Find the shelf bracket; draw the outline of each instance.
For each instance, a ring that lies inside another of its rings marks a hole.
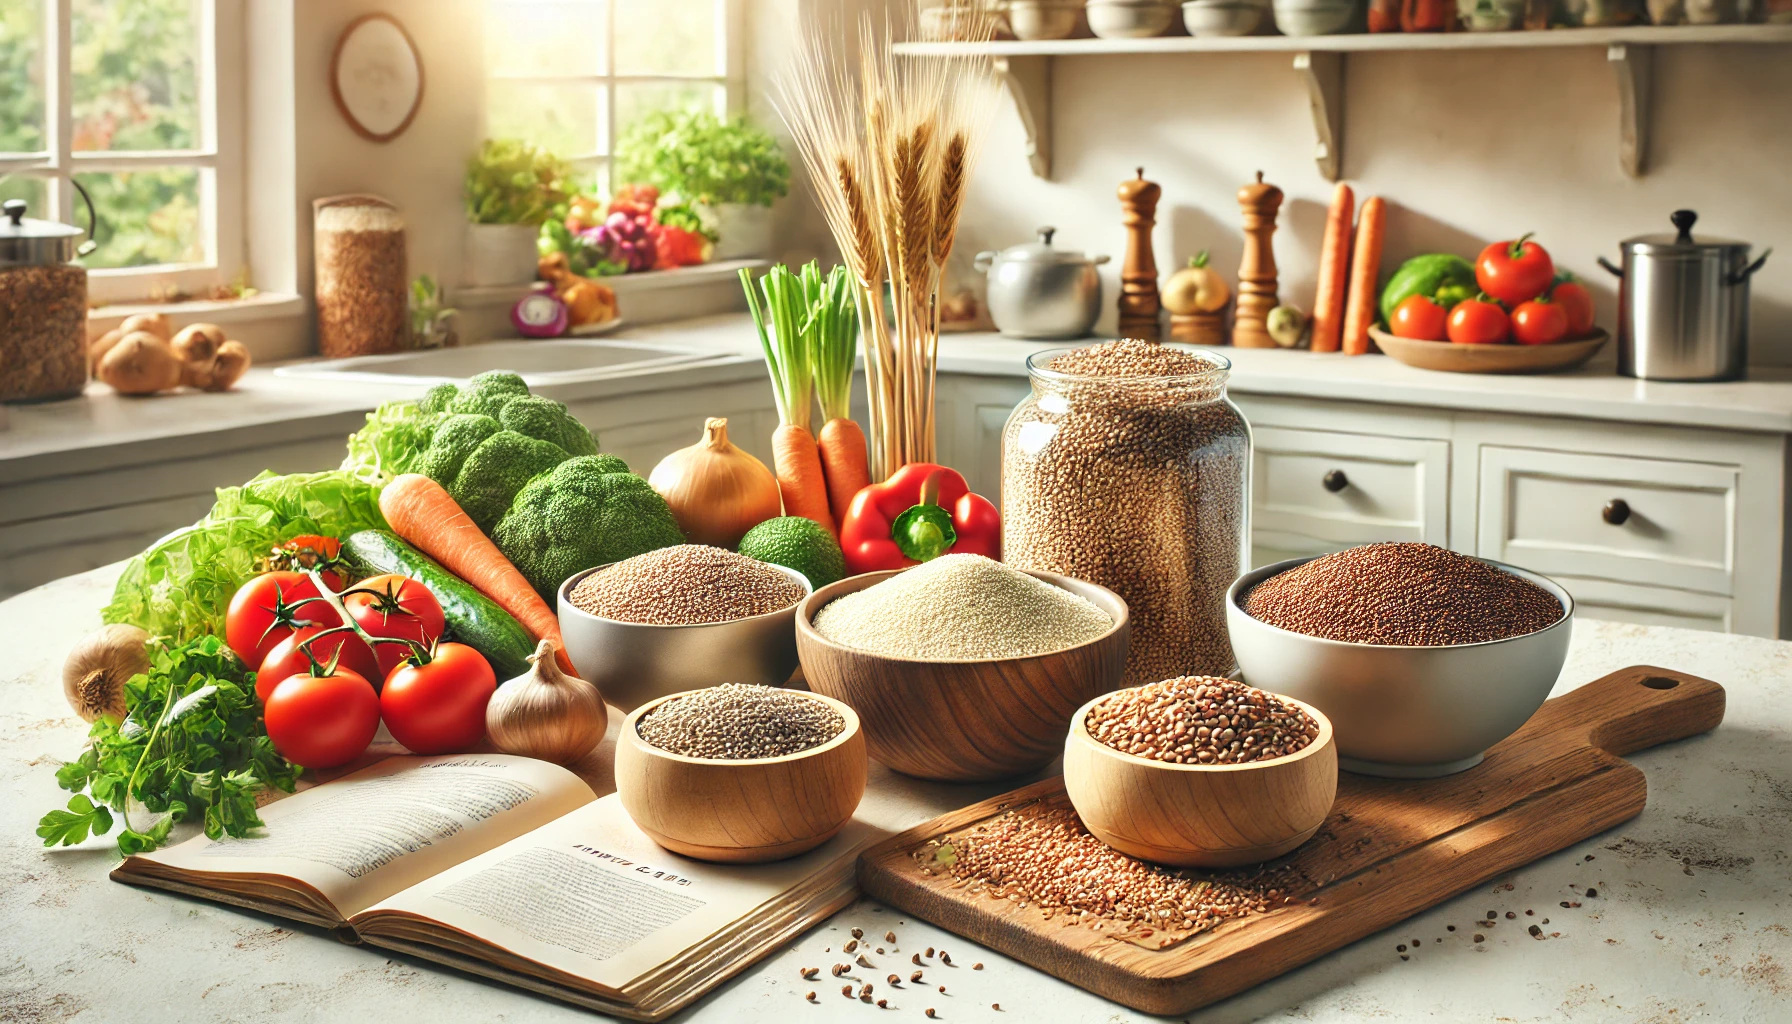
[[[1041,179],[1051,180],[1052,138],[1051,97],[1051,57],[1047,55],[1007,55],[994,58],[994,69],[999,80],[1014,102],[1027,142],[1027,156],[1032,172]]]
[[[1650,45],[1620,44],[1608,45],[1606,57],[1615,74],[1619,98],[1619,159],[1624,172],[1632,178],[1642,177],[1646,169],[1652,94],[1654,48]]]
[[[1294,55],[1293,66],[1307,86],[1316,140],[1315,157],[1320,173],[1327,181],[1336,182],[1341,177],[1343,140],[1343,106],[1342,101],[1344,52],[1302,51]]]

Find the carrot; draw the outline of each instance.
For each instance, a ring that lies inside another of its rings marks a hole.
[[[870,484],[866,441],[860,426],[851,419],[841,417],[827,420],[816,440],[826,483],[829,505],[836,523],[842,523],[853,499],[860,489]]]
[[[1318,352],[1336,352],[1340,347],[1344,317],[1346,284],[1352,237],[1352,221],[1354,210],[1354,194],[1349,185],[1341,183],[1337,187],[1328,214],[1323,240],[1312,319],[1312,350]]]
[[[1385,202],[1379,197],[1370,197],[1363,203],[1357,228],[1343,328],[1342,347],[1345,354],[1360,355],[1369,352],[1370,341],[1368,330],[1377,317],[1377,294],[1378,272],[1385,230]]]
[[[547,638],[555,643],[562,669],[573,672],[556,615],[525,578],[436,481],[420,474],[403,474],[386,485],[379,496],[380,509],[394,532],[454,573],[516,618],[537,642]]]
[[[837,531],[829,506],[829,495],[817,444],[807,427],[786,423],[777,428],[773,435],[774,470],[778,480],[786,515],[810,518],[833,533]]]

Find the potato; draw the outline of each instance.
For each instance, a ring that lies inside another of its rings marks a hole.
[[[114,345],[99,362],[96,377],[122,394],[133,395],[151,394],[179,386],[182,376],[182,363],[166,340],[148,331],[134,331],[127,334]]]
[[[167,342],[173,338],[173,327],[168,317],[160,312],[152,314],[137,314],[125,319],[118,329],[127,334],[139,331],[145,331],[154,335]]]
[[[127,334],[122,328],[115,328],[101,335],[90,343],[88,353],[89,374],[96,374],[98,366],[103,356]]]
[[[174,335],[171,343],[176,355],[190,363],[209,363],[214,357],[219,347],[227,338],[222,328],[214,324],[204,323],[194,323],[184,328]]]
[[[242,376],[251,364],[250,353],[242,343],[234,340],[226,340],[219,347],[211,367],[212,381],[203,387],[209,391],[224,391],[230,389]]]

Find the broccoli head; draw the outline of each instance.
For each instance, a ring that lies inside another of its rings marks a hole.
[[[573,457],[531,480],[518,495],[491,535],[498,546],[544,598],[552,603],[560,583],[578,571],[664,547],[685,543],[685,539],[665,500],[641,477],[630,472],[622,460],[610,455]]]
[[[486,440],[503,429],[499,422],[491,417],[472,414],[458,414],[441,417],[430,436],[430,441],[416,462],[415,470],[449,487],[472,452]]]
[[[418,407],[422,412],[430,414],[441,414],[446,412],[449,404],[460,390],[455,384],[443,383],[430,387],[418,402]]]
[[[497,417],[505,429],[555,444],[573,456],[593,456],[598,454],[596,440],[591,431],[573,417],[562,403],[538,396],[526,395],[506,402]]]
[[[510,507],[514,498],[533,478],[570,458],[559,446],[507,430],[500,430],[483,441],[467,455],[448,490],[462,509],[488,535]]]
[[[512,400],[531,396],[528,387],[519,375],[509,371],[491,371],[476,375],[448,401],[444,411],[452,413],[476,413],[498,418],[504,406]]]
[[[417,403],[422,412],[439,416],[444,423],[461,416],[482,416],[495,421],[503,428],[558,445],[572,455],[596,455],[598,450],[597,437],[567,411],[563,403],[531,394],[521,377],[509,371],[492,371],[474,376],[466,385],[442,384],[431,387]]]

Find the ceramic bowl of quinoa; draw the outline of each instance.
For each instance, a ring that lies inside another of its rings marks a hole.
[[[557,594],[558,616],[566,651],[580,677],[596,685],[608,703],[627,713],[660,696],[727,682],[782,686],[798,667],[793,621],[799,605],[812,589],[801,572],[704,545],[679,545],[576,573],[563,583]]]
[[[1253,686],[1306,701],[1326,714],[1335,726],[1341,766],[1349,772],[1389,777],[1425,778],[1452,774],[1477,766],[1490,748],[1518,730],[1544,702],[1562,670],[1572,633],[1573,599],[1563,587],[1539,573],[1422,544],[1374,544],[1327,555],[1268,564],[1241,576],[1227,592],[1226,609],[1229,635],[1244,679]]]

